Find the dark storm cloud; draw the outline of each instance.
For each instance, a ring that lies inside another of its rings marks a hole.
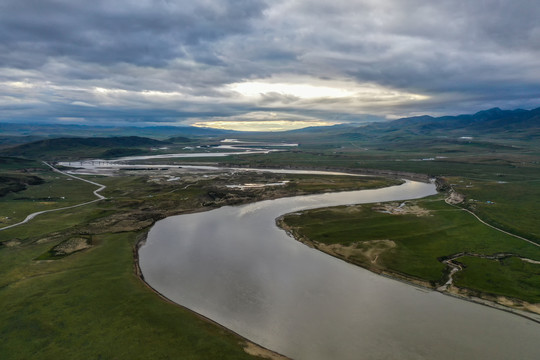
[[[216,62],[215,56],[210,53],[204,54],[205,49],[202,45],[202,52],[190,53],[203,43],[214,41],[222,36],[249,31],[251,18],[260,16],[264,5],[258,1],[195,1],[191,2],[165,1],[111,1],[35,0],[13,1],[7,0],[0,5],[0,40],[3,65],[29,67],[38,65],[50,57],[68,57],[84,62],[94,62],[105,64],[120,62],[147,65],[162,65],[173,58],[192,56],[204,62]]]
[[[293,35],[293,42],[303,44],[304,51],[303,60],[314,67],[334,71],[344,71],[362,81],[366,80],[404,88],[415,88],[419,90],[439,90],[453,87],[470,86],[472,81],[487,83],[491,81],[509,80],[513,76],[524,82],[539,68],[534,58],[540,45],[540,8],[535,1],[442,1],[438,2],[409,0],[366,2],[362,6],[344,3],[338,16],[326,18],[323,14],[332,13],[328,8],[335,8],[334,3],[320,2],[301,3],[293,19],[286,20],[286,24],[295,22],[304,31],[299,35]]]
[[[423,0],[307,0],[285,1],[219,0],[190,1],[174,0],[69,1],[65,0],[2,0],[0,5],[0,104],[4,117],[0,120],[35,117],[58,118],[94,118],[103,121],[188,121],[192,119],[239,117],[243,114],[258,114],[263,111],[291,114],[290,119],[306,119],[299,115],[330,121],[361,121],[387,115],[391,116],[472,112],[495,106],[508,108],[540,106],[540,7],[535,0],[476,0],[431,1]],[[247,87],[238,88],[238,84],[256,85],[258,94]],[[304,94],[298,91],[300,85],[311,85]],[[308,94],[319,91],[319,98]],[[334,95],[339,89],[345,96]]]

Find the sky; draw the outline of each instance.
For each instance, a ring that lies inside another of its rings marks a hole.
[[[303,127],[386,120],[426,114],[434,116],[472,113],[494,107],[532,109],[540,106],[540,7],[537,0],[277,0],[273,1],[249,0],[0,0],[0,122],[36,122],[103,125],[190,125],[243,130],[280,130]]]

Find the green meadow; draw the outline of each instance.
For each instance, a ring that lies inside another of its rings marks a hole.
[[[153,292],[139,279],[134,270],[134,247],[145,230],[108,232],[106,228],[100,234],[89,234],[87,225],[121,212],[124,199],[120,198],[118,204],[113,200],[106,200],[81,207],[44,214],[23,225],[0,232],[0,337],[0,353],[2,359],[131,359],[136,358],[159,359],[243,359],[254,358],[243,351],[244,340],[224,329],[198,317],[190,311],[165,301]],[[44,184],[32,186],[1,199],[2,208],[23,213],[95,199],[92,192],[96,187],[81,181],[70,181],[64,176],[42,168],[35,173],[47,180]],[[55,260],[37,260],[63,240],[82,234],[90,239],[92,247]],[[113,185],[134,185],[143,201],[154,190],[138,177],[106,179],[93,177],[97,181],[104,180],[111,187],[107,196],[118,195],[118,188]],[[56,197],[61,194],[69,194],[70,201],[62,202],[56,199],[48,208],[33,200]]]
[[[27,359],[31,358],[50,359],[130,359],[137,358],[160,359],[245,359],[252,358],[242,351],[242,339],[219,327],[199,318],[189,311],[164,301],[146,287],[134,273],[133,246],[141,234],[128,232],[116,234],[105,234],[92,237],[93,248],[55,261],[35,261],[37,257],[51,247],[51,243],[34,244],[0,249],[0,259],[2,278],[0,285],[0,302],[2,309],[0,316],[0,332],[2,339],[0,350],[3,359]]]
[[[303,237],[319,244],[331,245],[336,244],[346,247],[353,246],[359,250],[352,253],[347,260],[362,266],[379,271],[384,271],[427,282],[434,286],[442,285],[447,280],[447,268],[439,259],[463,252],[474,254],[489,255],[500,253],[508,253],[540,262],[540,248],[531,244],[493,229],[481,223],[469,213],[445,203],[441,195],[425,199],[405,202],[405,206],[415,206],[425,211],[420,214],[409,213],[401,214],[391,214],[381,210],[381,204],[373,204],[319,209],[288,215],[284,218],[285,224],[293,230],[297,237]],[[535,303],[540,302],[540,288],[535,277],[539,269],[539,265],[526,263],[516,257],[502,261],[467,257],[462,261],[466,266],[465,270],[457,275],[455,285],[495,295],[503,295]],[[396,246],[380,250],[375,263],[373,256],[367,256],[369,248],[377,244],[377,240],[391,240]],[[394,208],[398,208],[400,203],[393,203]],[[508,264],[514,264],[511,270]],[[462,258],[456,259],[461,262]]]
[[[241,359],[256,358],[244,352],[245,340],[181,307],[164,300],[145,285],[136,274],[134,251],[137,243],[154,221],[170,214],[206,210],[232,202],[240,203],[296,194],[387,186],[397,181],[378,178],[363,178],[296,175],[239,173],[204,176],[185,176],[176,183],[168,182],[165,176],[132,174],[116,177],[84,176],[108,187],[103,192],[108,199],[80,207],[40,215],[26,224],[0,232],[0,337],[1,359],[134,359]],[[96,187],[41,168],[32,172],[46,180],[44,184],[32,186],[1,199],[5,209],[16,209],[20,213],[36,211],[35,200],[57,194],[71,194],[72,202],[91,200]],[[51,249],[67,240],[83,237],[92,247],[59,257],[49,256]],[[286,186],[226,192],[224,184],[288,181]],[[64,205],[59,200],[54,205]]]
[[[364,138],[336,139],[319,135],[315,138],[305,135],[302,139],[286,136],[280,141],[301,142],[300,146],[282,152],[254,155],[238,155],[221,158],[192,158],[156,160],[152,163],[189,163],[254,167],[284,167],[351,171],[394,172],[398,180],[370,177],[291,175],[248,172],[209,174],[184,174],[173,182],[166,171],[124,171],[116,177],[83,176],[108,187],[101,193],[108,198],[85,206],[40,215],[26,224],[0,232],[0,354],[2,359],[130,359],[135,358],[168,359],[234,359],[253,358],[243,351],[244,340],[182,308],[166,301],[150,290],[135,274],[135,245],[155,221],[167,216],[286,196],[387,186],[398,183],[401,172],[438,176],[466,199],[456,207],[445,203],[443,194],[405,204],[419,211],[398,215],[381,211],[387,204],[372,204],[314,210],[285,217],[285,223],[299,236],[328,247],[347,248],[346,260],[364,267],[437,286],[446,281],[449,270],[440,259],[462,252],[484,255],[510,253],[516,255],[497,260],[466,256],[456,259],[464,268],[454,275],[454,285],[480,294],[500,295],[535,303],[540,303],[539,266],[540,252],[538,247],[485,226],[460,208],[470,209],[486,222],[534,241],[539,241],[540,152],[534,142],[494,139],[463,142],[407,136],[387,142]],[[54,173],[37,161],[5,157],[0,160],[0,169],[6,181],[0,184],[7,192],[0,199],[0,227],[18,222],[31,212],[68,206],[96,199],[93,185]],[[53,249],[74,239],[83,239],[91,246],[63,256],[53,256]],[[226,185],[278,183],[285,185],[244,190],[227,188]],[[28,176],[38,176],[42,181],[30,184]],[[70,155],[55,149],[55,156],[64,157]],[[97,146],[96,154],[111,149]],[[527,263],[518,257],[534,260]]]

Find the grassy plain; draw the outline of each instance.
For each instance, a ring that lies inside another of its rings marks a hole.
[[[0,227],[21,221],[30,213],[39,211],[59,208],[73,205],[96,199],[92,192],[96,187],[90,184],[67,177],[45,170],[39,173],[39,177],[43,179],[44,183],[37,185],[29,185],[26,190],[14,193],[10,193],[0,198]]]
[[[236,155],[219,160],[221,165],[249,166],[254,167],[277,167],[286,164],[292,167],[375,172],[379,170],[414,173],[447,178],[449,183],[466,196],[467,201],[463,205],[472,210],[489,223],[535,241],[540,241],[540,208],[538,200],[540,196],[540,147],[536,142],[501,138],[478,138],[472,141],[444,138],[421,137],[408,135],[387,142],[369,139],[354,139],[338,142],[330,137],[319,141],[308,139],[298,147],[288,152],[278,152],[265,155]],[[217,159],[181,159],[184,164],[191,161],[201,163]],[[299,138],[287,138],[283,141],[296,142]],[[469,202],[470,199],[481,200],[477,202]],[[485,202],[490,201],[495,204],[489,204]]]
[[[317,163],[329,168],[379,169],[427,174],[444,178],[453,189],[465,196],[465,201],[459,205],[472,211],[487,223],[540,243],[540,209],[538,200],[540,196],[540,148],[533,142],[497,138],[466,141],[413,137],[405,137],[386,143],[368,140],[354,140],[337,148],[310,145],[290,155],[291,161],[303,166],[312,166]],[[356,242],[362,253],[379,254],[376,264],[361,254],[347,260],[378,271],[386,270],[435,284],[444,280],[448,269],[437,258],[464,251],[490,255],[499,252],[508,252],[538,260],[538,248],[488,228],[469,215],[440,201],[425,200],[417,203],[431,212],[430,217],[417,217],[413,215],[391,215],[374,212],[366,205],[346,215],[352,209],[313,210],[299,217],[290,216],[285,219],[300,235],[322,244],[340,244],[347,247]],[[514,258],[502,261],[470,257],[465,259],[467,267],[456,275],[455,285],[469,289],[475,289],[477,294],[487,293],[512,297],[536,303],[540,302],[540,289],[535,282],[536,266]],[[275,153],[265,159],[257,158],[268,166],[273,161],[282,161],[283,154]],[[397,244],[394,248],[384,242],[369,242],[376,239],[391,239]],[[519,269],[510,265],[521,262]]]
[[[519,259],[515,257],[509,257],[498,261],[468,256],[458,259],[465,266],[463,271],[457,273],[455,279],[458,286],[483,292],[510,297],[516,297],[532,303],[540,303],[540,264],[530,263]]]
[[[166,302],[144,285],[135,273],[133,251],[138,240],[156,220],[172,214],[210,209],[218,206],[297,194],[357,188],[386,186],[396,181],[377,178],[364,178],[247,173],[191,174],[170,182],[170,175],[139,172],[119,177],[86,176],[91,180],[108,185],[103,193],[108,199],[78,208],[40,215],[27,224],[0,232],[0,337],[0,354],[2,359],[25,359],[29,358],[52,359],[241,359],[256,358],[243,352],[244,340],[182,308]],[[63,176],[41,168],[34,173],[48,179],[47,183],[58,185],[58,189],[66,191],[66,186],[72,186],[77,199],[85,201],[93,197],[92,192],[95,188],[81,181],[64,181]],[[89,239],[92,247],[55,260],[39,260],[56,245],[71,238],[81,236]],[[37,185],[9,196],[23,197],[28,204],[26,210],[33,213],[33,198],[42,198],[50,195],[50,188]],[[244,190],[228,189],[225,184],[270,183],[288,180],[287,185]],[[11,201],[5,201],[5,210],[13,206]],[[77,193],[75,184],[81,185]]]
[[[163,301],[148,289],[133,273],[133,247],[139,234],[128,232],[115,234],[105,234],[93,237],[94,247],[90,250],[72,255],[57,261],[34,261],[35,257],[52,245],[48,243],[2,249],[0,253],[2,267],[9,267],[9,271],[2,273],[0,327],[1,340],[0,351],[3,359],[132,359],[136,358],[155,359],[165,358],[176,359],[247,359],[252,357],[243,352],[240,338],[216,326],[198,318],[189,311]]]
[[[79,208],[41,215],[25,225],[0,232],[0,337],[1,359],[51,358],[107,358],[236,359],[249,358],[242,349],[243,340],[183,309],[165,302],[143,285],[134,273],[133,249],[138,238],[157,220],[169,215],[210,209],[220,206],[309,193],[385,186],[396,182],[377,178],[362,178],[254,173],[186,174],[173,181],[174,174],[165,172],[126,171],[119,177],[86,177],[108,187],[101,193],[109,199]],[[288,167],[359,171],[380,169],[443,176],[454,188],[466,196],[465,206],[489,222],[533,240],[539,240],[538,202],[540,170],[538,146],[533,143],[497,139],[468,142],[452,140],[406,137],[385,142],[354,138],[337,140],[319,136],[297,139],[291,136],[279,140],[302,143],[297,149],[261,155],[240,155],[222,158],[198,158],[168,159],[163,162],[214,164],[254,167]],[[348,260],[377,271],[387,270],[436,285],[444,279],[448,269],[436,258],[464,251],[490,255],[499,252],[510,252],[535,260],[540,260],[538,248],[482,225],[469,214],[446,204],[438,196],[414,202],[430,212],[428,216],[392,215],[374,211],[372,205],[317,210],[286,220],[302,234],[322,244],[357,247]],[[45,183],[0,198],[0,210],[12,219],[0,219],[6,225],[24,217],[27,213],[93,199],[93,186],[79,181],[69,180],[42,167],[39,163],[9,160],[0,164],[1,173],[22,171],[45,178]],[[539,303],[538,265],[511,258],[500,261],[471,257],[457,259],[468,267],[455,275],[455,285],[481,292],[513,297]],[[53,261],[36,261],[56,245],[71,238],[81,236],[89,239],[93,247]],[[239,190],[224,186],[251,183],[272,183],[286,181],[286,185]]]
[[[442,285],[447,279],[447,267],[439,260],[462,252],[474,254],[491,255],[499,253],[510,253],[540,262],[540,248],[486,226],[469,214],[444,202],[441,195],[425,199],[405,202],[404,210],[411,205],[429,211],[420,215],[413,213],[399,214],[399,203],[390,204],[390,208],[397,209],[396,213],[386,213],[383,206],[373,204],[319,209],[288,215],[283,220],[288,228],[298,237],[314,242],[316,247],[323,248],[319,244],[332,245],[336,244],[346,247],[352,247],[356,250],[346,252],[346,256],[340,256],[351,262],[376,271],[384,271],[427,282],[433,286]],[[476,266],[468,266],[456,279],[455,285],[493,294],[503,295],[536,303],[540,301],[540,289],[536,281],[530,281],[525,279],[535,277],[536,272],[527,272],[539,266],[527,263],[518,271],[505,271],[508,261],[524,262],[518,259],[501,261],[484,259],[466,258]],[[376,258],[368,251],[372,245],[377,245],[379,240],[390,240],[396,245],[376,252]],[[479,266],[480,263],[489,265]],[[495,285],[490,287],[488,283]]]
[[[539,209],[540,189],[540,179],[533,179],[507,182],[503,181],[480,181],[475,179],[457,178],[449,178],[448,181],[452,183],[455,190],[465,195],[466,200],[463,206],[474,212],[484,220],[495,226],[530,239],[540,243],[540,213]]]

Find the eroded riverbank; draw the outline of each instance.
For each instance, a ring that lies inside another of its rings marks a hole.
[[[501,265],[508,260],[517,259],[522,262],[538,266],[540,262],[522,255],[527,254],[535,258],[539,255],[535,248],[514,240],[498,239],[488,230],[481,232],[479,228],[485,226],[479,224],[472,227],[474,220],[463,214],[459,220],[453,215],[447,216],[452,212],[457,213],[441,205],[425,208],[426,205],[442,202],[441,198],[420,202],[416,201],[379,203],[366,206],[336,207],[298,213],[291,213],[276,219],[276,224],[297,240],[313,248],[376,273],[438,291],[443,293],[526,316],[536,321],[540,320],[540,310],[538,304],[525,301],[517,296],[511,297],[485,291],[479,291],[480,285],[475,286],[471,280],[465,287],[462,280],[455,286],[453,276],[467,266],[456,261],[460,258],[474,258],[493,261]],[[467,279],[490,274],[474,273],[467,274]],[[436,260],[446,266],[445,271],[441,268],[431,260]],[[482,239],[492,239],[489,247]],[[504,252],[512,249],[522,254]],[[462,249],[477,249],[468,251],[456,252]],[[529,274],[536,274],[535,270],[531,268]],[[513,269],[519,265],[514,261]],[[475,235],[478,240],[470,241]]]
[[[439,259],[450,268],[446,273],[446,279],[442,285],[433,283],[398,272],[393,271],[381,265],[377,261],[380,254],[395,247],[395,243],[390,240],[373,240],[367,249],[360,248],[356,245],[346,246],[337,244],[328,245],[314,241],[302,235],[283,221],[285,215],[276,218],[276,225],[282,229],[290,236],[296,240],[310,247],[327,254],[380,275],[388,277],[411,285],[423,287],[430,290],[436,290],[444,294],[468,301],[484,305],[521,316],[540,323],[540,304],[534,304],[518,299],[494,295],[471,289],[458,287],[453,284],[453,275],[457,272],[462,270],[462,265],[455,261],[464,256],[469,256],[493,260],[498,260],[510,257],[516,257],[526,262],[537,263],[537,261],[525,258],[508,253],[489,255],[466,253],[461,253]],[[371,257],[372,261],[359,263],[351,258],[356,255]]]

